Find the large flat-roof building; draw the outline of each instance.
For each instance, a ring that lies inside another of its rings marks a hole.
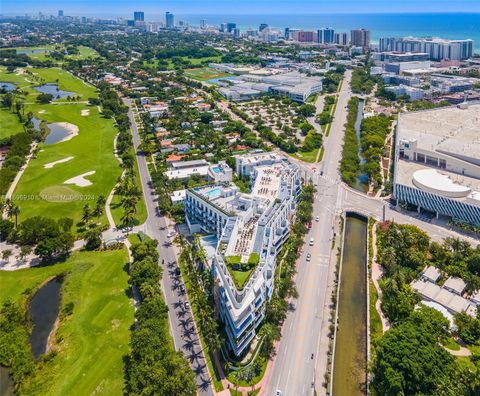
[[[437,60],[439,61],[443,59],[458,60],[468,59],[473,56],[474,43],[472,39],[458,40],[451,40],[433,37],[426,38],[404,37],[402,38],[381,38],[379,41],[379,51],[382,52],[391,51],[421,53],[428,53],[431,60]]]
[[[475,104],[461,104],[457,106],[403,114],[399,115],[397,127],[396,142],[394,187],[394,197],[401,203],[407,203],[440,215],[449,217],[462,222],[480,226],[480,103]]]
[[[187,190],[185,200],[185,210],[187,223],[191,231],[195,233],[202,232],[210,234],[217,239],[216,250],[212,260],[212,269],[217,285],[216,291],[221,318],[225,325],[229,348],[235,355],[240,356],[247,350],[265,315],[267,302],[273,293],[277,254],[288,237],[295,216],[297,196],[301,190],[299,167],[284,160],[268,165],[258,165],[252,168],[250,173],[251,193],[247,194],[241,193],[238,187],[231,183],[215,184]],[[250,274],[242,274],[247,276],[240,285],[235,273],[243,265],[253,265]],[[242,159],[240,155],[237,159],[237,170]]]

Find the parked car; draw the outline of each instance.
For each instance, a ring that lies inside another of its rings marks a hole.
[[[180,275],[181,272],[179,267],[178,266],[175,270],[175,275],[178,275],[176,276]]]
[[[188,310],[190,307],[189,302],[187,301],[185,301],[184,304],[185,309]]]
[[[311,255],[309,252],[306,257],[306,261],[310,261],[311,259]]]
[[[316,216],[315,218],[315,222],[316,220],[318,222],[320,218],[318,217],[320,216]]]
[[[167,235],[168,238],[171,238],[176,235],[176,232],[174,231],[170,231]]]
[[[313,236],[310,240],[309,245],[312,246],[314,245],[314,240]]]

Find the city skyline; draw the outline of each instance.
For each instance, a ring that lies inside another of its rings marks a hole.
[[[200,3],[190,0],[185,0],[159,5],[152,1],[144,1],[137,3],[133,6],[130,2],[105,0],[101,5],[91,0],[80,2],[70,2],[66,8],[64,2],[56,0],[43,1],[40,9],[38,3],[31,0],[22,1],[4,0],[2,6],[1,14],[34,14],[39,12],[56,14],[59,9],[63,9],[66,15],[91,15],[96,14],[114,16],[126,16],[132,13],[134,8],[155,15],[161,14],[168,10],[173,13],[186,14],[210,15],[228,13],[235,15],[248,15],[269,14],[274,15],[312,13],[342,14],[355,13],[439,13],[456,12],[473,13],[480,12],[480,3],[474,0],[459,0],[453,3],[446,0],[406,0],[394,5],[378,0],[369,0],[359,3],[353,0],[342,0],[333,4],[320,4],[312,0],[306,0],[301,8],[284,0],[264,0],[260,1],[248,0],[239,5],[217,0],[211,0]]]

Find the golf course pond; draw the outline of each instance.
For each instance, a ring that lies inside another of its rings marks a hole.
[[[3,91],[9,92],[14,91],[16,89],[16,85],[12,83],[8,82],[0,82],[0,89],[5,90]]]
[[[340,277],[340,286],[338,298],[338,320],[334,356],[333,379],[333,395],[339,395],[360,396],[365,394],[366,386],[367,340],[367,290],[366,286],[367,276],[367,219],[354,215],[348,214],[346,218],[342,265]]]
[[[16,52],[16,54],[25,54],[29,55],[40,54],[50,52],[50,50],[46,49],[17,49]]]
[[[66,138],[70,136],[71,132],[64,126],[60,123],[53,123],[47,125],[50,131],[48,135],[46,136],[45,140],[45,144],[49,145],[50,144],[54,144],[62,141]]]
[[[73,96],[77,95],[73,92],[66,91],[59,89],[59,88],[58,84],[54,83],[48,83],[43,85],[35,87],[34,89],[42,93],[46,94],[50,94],[52,95],[54,99],[60,99],[65,98],[69,96]]]
[[[31,347],[32,354],[35,359],[39,358],[48,351],[48,340],[58,316],[60,303],[60,294],[62,282],[62,277],[57,277],[49,281],[39,288],[30,301],[28,310],[33,323],[32,331],[29,339]]]

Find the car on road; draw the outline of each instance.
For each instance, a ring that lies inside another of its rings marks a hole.
[[[275,396],[282,396],[282,392],[279,390],[277,390]]]
[[[176,276],[180,275],[181,271],[179,267],[178,266],[175,270],[175,275],[178,275]]]
[[[123,233],[127,233],[133,230],[133,227],[124,227],[122,230]]]
[[[312,246],[314,245],[314,238],[312,237],[309,242],[309,245]]]
[[[188,301],[185,301],[184,304],[185,309],[188,310],[190,307],[190,305]]]
[[[171,238],[176,235],[176,232],[174,231],[170,231],[167,235],[168,238]]]
[[[311,255],[309,252],[306,257],[306,261],[310,261],[311,259]]]
[[[315,218],[315,222],[316,220],[317,222],[320,220],[319,216],[316,216]]]

